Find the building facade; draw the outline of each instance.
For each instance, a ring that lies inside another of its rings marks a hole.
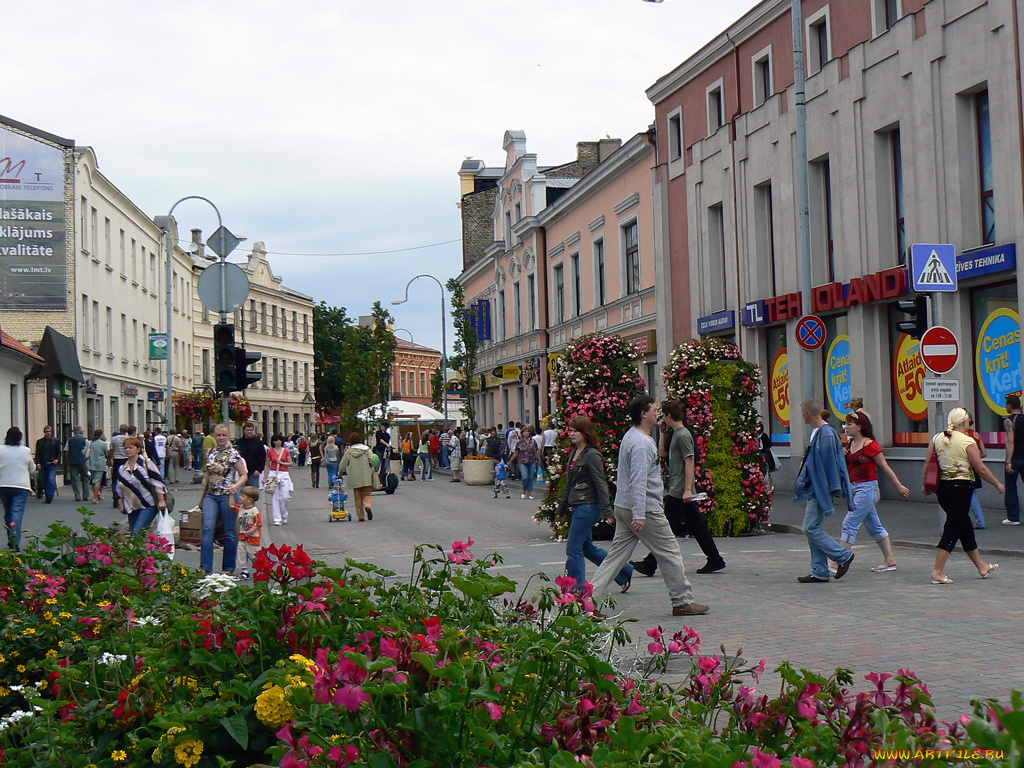
[[[464,257],[464,269],[459,279],[465,288],[467,306],[486,304],[490,338],[483,341],[478,356],[479,391],[475,405],[478,422],[488,426],[513,420],[534,424],[553,409],[548,386],[559,352],[574,338],[596,331],[619,334],[635,340],[645,352],[644,370],[652,381],[656,381],[655,275],[651,172],[654,156],[651,136],[641,133],[623,146],[620,139],[578,143],[576,161],[557,166],[538,166],[536,155],[527,152],[523,131],[506,131],[503,144],[506,155],[504,168],[488,168],[481,161],[467,160],[461,169]]]
[[[395,398],[430,406],[433,398],[432,385],[432,376],[441,364],[441,355],[440,351],[396,337],[397,344],[395,361],[393,367],[392,392]]]
[[[792,22],[789,0],[765,0],[647,90],[656,111],[658,165],[654,190],[660,259],[672,289],[657,308],[674,344],[691,336],[725,336],[738,342],[745,357],[761,365],[766,395],[762,414],[774,441],[801,455],[807,436],[799,419],[805,369],[811,366],[815,395],[841,420],[854,397],[863,397],[878,437],[907,478],[915,477],[929,436],[940,428],[936,404],[924,401],[921,380],[934,376],[923,369],[920,344],[896,328],[905,317],[895,304],[911,295],[911,244],[954,244],[959,287],[955,293],[932,294],[929,321],[953,329],[961,350],[959,362],[946,377],[960,381],[960,404],[976,413],[977,428],[989,446],[1000,446],[1005,396],[1021,390],[1016,249],[1024,234],[1020,49],[1014,3],[1004,0],[857,0],[804,2],[812,308],[824,321],[828,339],[819,352],[803,352],[796,341],[797,320],[805,314],[798,233]]]

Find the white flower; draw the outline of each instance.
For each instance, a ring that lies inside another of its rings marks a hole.
[[[100,664],[109,666],[114,665],[127,660],[127,656],[120,654],[116,655],[105,652],[98,662]]]
[[[20,692],[24,689],[24,685],[13,685],[11,686],[10,687],[10,691],[15,692]]]
[[[201,597],[206,598],[229,591],[238,585],[232,576],[227,574],[211,573],[206,576],[197,583],[196,593]]]
[[[136,620],[136,624],[139,626],[151,625],[155,626],[159,626],[163,623],[159,619],[153,616],[148,616]]]

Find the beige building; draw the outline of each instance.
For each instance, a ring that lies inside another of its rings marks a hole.
[[[315,404],[313,370],[313,298],[283,286],[282,278],[274,273],[268,261],[264,242],[256,241],[247,263],[240,264],[250,282],[250,293],[244,310],[235,311],[231,317],[236,327],[236,344],[262,354],[262,359],[249,370],[262,372],[263,378],[244,392],[252,407],[257,429],[268,439],[275,433],[309,433],[313,428]],[[193,374],[197,388],[212,387],[214,378],[213,347],[213,327],[218,321],[217,315],[204,307],[195,291],[193,297],[195,309]],[[199,230],[193,230],[196,281],[206,263]]]

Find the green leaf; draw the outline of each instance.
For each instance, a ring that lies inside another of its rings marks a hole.
[[[474,598],[481,598],[487,591],[485,585],[478,580],[473,580],[458,576],[452,576],[450,581],[455,588],[464,593],[467,597]]]
[[[390,754],[383,752],[378,752],[371,755],[367,758],[367,764],[373,768],[397,768],[397,764],[394,759]]]
[[[248,723],[245,717],[241,715],[235,715],[221,719],[221,724],[228,733],[243,749],[247,749],[249,737],[248,728]]]

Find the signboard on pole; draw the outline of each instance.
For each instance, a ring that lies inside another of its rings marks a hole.
[[[806,350],[811,351],[818,349],[823,346],[826,340],[826,330],[823,321],[818,317],[814,315],[804,315],[798,322],[796,328],[796,337],[799,345]]]
[[[926,331],[923,335],[920,342],[921,354],[924,365],[930,370],[938,374],[944,374],[953,369],[957,363],[959,355],[959,346],[955,334],[948,328],[941,326],[934,326]]]
[[[923,399],[928,402],[960,402],[960,383],[958,379],[923,378],[922,395]]]
[[[168,338],[166,333],[149,333],[149,342],[150,346],[149,357],[150,360],[166,360],[168,349]]]
[[[957,263],[955,246],[950,244],[914,244],[911,248],[911,273],[913,290],[917,292],[955,292],[957,288]]]

